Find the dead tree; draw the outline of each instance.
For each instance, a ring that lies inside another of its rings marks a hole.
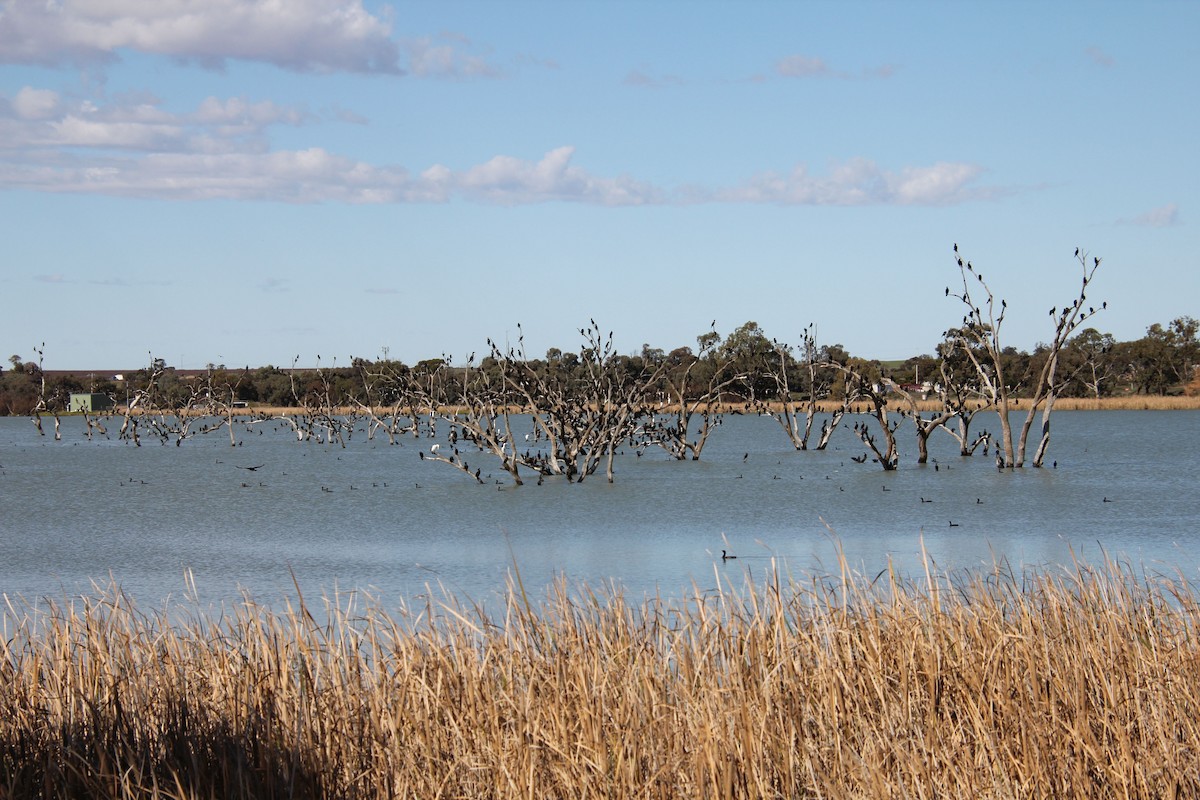
[[[51,390],[46,381],[46,369],[43,362],[46,355],[46,342],[42,342],[41,347],[34,347],[37,358],[36,372],[38,383],[37,399],[31,412],[38,435],[47,435],[42,426],[42,414],[48,414],[54,417],[54,441],[62,441],[62,414],[78,410],[83,419],[85,430],[84,435],[90,441],[95,431],[107,438],[108,430],[100,420],[100,415],[92,416],[83,404],[77,409],[70,408],[70,394],[58,383]]]
[[[1061,307],[1052,306],[1048,314],[1056,320],[1055,337],[1048,347],[1047,357],[1033,384],[1032,400],[1015,444],[1010,418],[1012,404],[1011,389],[1006,381],[1000,331],[1008,304],[1001,299],[998,315],[994,297],[983,277],[969,261],[964,264],[955,244],[954,252],[963,285],[961,295],[946,288],[946,295],[955,297],[967,307],[961,327],[947,332],[946,337],[954,339],[972,362],[986,395],[998,413],[1001,431],[1002,465],[1012,468],[1024,466],[1027,438],[1037,412],[1042,409],[1042,436],[1034,458],[1034,466],[1041,466],[1049,441],[1049,416],[1059,389],[1056,379],[1060,354],[1070,336],[1081,323],[1096,313],[1096,309],[1085,305],[1087,289],[1100,262],[1100,258],[1094,258],[1089,268],[1086,253],[1077,248],[1075,254],[1084,270],[1079,296]],[[972,299],[972,285],[976,285],[986,298],[981,307]]]
[[[854,430],[857,436],[875,455],[874,460],[886,471],[896,470],[898,466],[898,451],[895,434],[902,420],[890,421],[888,413],[886,394],[897,388],[894,383],[884,379],[876,380],[862,366],[851,363],[825,362],[826,365],[843,373],[845,381],[844,408],[859,400],[866,400],[870,405],[870,412],[878,424],[879,435],[883,437],[882,449],[876,435],[866,423],[855,423]]]
[[[909,416],[914,424],[918,449],[917,464],[924,464],[928,463],[928,441],[933,432],[945,426],[949,421],[957,416],[957,412],[944,406],[939,410],[932,412],[929,418],[923,418],[916,400],[911,393],[898,386],[892,385],[892,394],[899,397],[904,402],[906,409],[900,412],[902,416]]]
[[[417,431],[418,417],[412,409],[405,415],[405,405],[412,398],[407,388],[411,379],[411,371],[386,359],[374,364],[361,359],[353,359],[352,363],[358,369],[365,396],[362,400],[354,396],[347,399],[367,421],[367,438],[372,441],[376,433],[381,431],[386,435],[390,445],[397,445],[397,436]]]
[[[677,460],[698,460],[710,434],[721,421],[719,410],[722,393],[742,378],[732,372],[732,360],[719,355],[718,349],[721,339],[714,329],[698,338],[698,352],[693,354],[681,348],[687,354],[681,356],[679,364],[654,365],[661,378],[662,391],[665,396],[657,408],[646,409],[644,422],[638,428],[632,443],[636,447],[659,446]],[[689,438],[694,423],[696,427],[695,438]],[[697,377],[696,371],[706,372],[707,376]]]
[[[153,385],[158,391],[148,397],[142,412],[143,420],[149,429],[165,444],[174,439],[175,446],[181,446],[184,441],[197,433],[207,432],[212,428],[203,422],[213,414],[213,404],[209,386],[203,382],[191,381],[172,387],[173,391],[164,391],[164,381],[160,380]],[[195,425],[200,426],[198,431],[192,431]],[[163,376],[171,374],[168,369]],[[222,421],[216,427],[223,425]]]
[[[246,374],[245,370],[234,379],[224,367],[215,367],[209,363],[201,385],[195,393],[200,399],[201,407],[208,418],[217,419],[216,423],[204,423],[200,433],[213,433],[223,427],[227,428],[231,446],[237,446],[235,418],[238,389]]]
[[[45,435],[42,423],[41,414],[51,414],[54,421],[54,441],[61,441],[61,414],[66,408],[62,392],[61,386],[54,387],[53,391],[48,391],[47,381],[44,369],[44,341],[39,348],[35,346],[34,350],[38,357],[38,362],[36,367],[39,380],[39,388],[36,402],[31,412],[32,421],[39,435]]]
[[[1061,354],[1070,337],[1081,324],[1092,317],[1098,310],[1093,306],[1086,306],[1086,292],[1101,261],[1100,257],[1094,257],[1089,265],[1088,253],[1076,247],[1075,256],[1082,268],[1082,280],[1078,296],[1062,309],[1056,317],[1055,336],[1049,344],[1046,359],[1038,375],[1030,407],[1021,428],[1017,458],[1018,467],[1024,462],[1028,435],[1033,423],[1034,412],[1041,406],[1041,434],[1032,462],[1033,467],[1041,467],[1050,441],[1050,418],[1056,398],[1064,382],[1058,381],[1058,369]],[[1108,303],[1100,304],[1099,310],[1103,310]],[[1055,317],[1053,307],[1050,316]]]
[[[137,446],[141,447],[141,438],[139,428],[143,413],[152,413],[159,391],[159,383],[168,369],[163,359],[154,357],[151,352],[151,363],[139,378],[128,397],[123,410],[123,421],[118,434],[119,439],[131,441]]]
[[[589,327],[578,331],[585,341],[576,364],[572,369],[561,363],[536,365],[526,357],[522,330],[516,348],[502,351],[491,341],[492,354],[507,385],[531,414],[537,435],[546,440],[549,452],[541,463],[548,474],[561,475],[573,482],[581,482],[604,464],[609,483],[614,480],[614,460],[618,446],[632,436],[644,411],[644,401],[661,377],[665,367],[632,369],[630,360],[616,354],[611,331],[606,338],[592,319]]]
[[[980,445],[988,446],[992,435],[985,430],[971,439],[970,431],[975,415],[991,407],[981,396],[977,382],[960,373],[965,372],[952,356],[957,345],[949,340],[940,349],[939,372],[941,379],[936,389],[944,410],[952,413],[956,423],[955,429],[947,423],[942,428],[958,442],[960,456],[972,456]]]
[[[500,459],[502,469],[510,475],[515,485],[523,485],[520,469],[526,462],[516,451],[512,416],[517,410],[516,399],[500,376],[475,366],[473,353],[463,367],[451,367],[449,359],[443,358],[439,367],[431,374],[414,377],[407,383],[405,403],[413,407],[425,407],[449,424],[446,442],[435,441],[427,451],[419,450],[419,457],[424,461],[446,464],[462,472],[479,483],[483,483],[482,468],[477,462],[474,470],[462,451],[472,449],[482,458],[489,454]],[[432,438],[436,435],[436,428],[431,425],[427,434]]]
[[[289,374],[290,387],[295,407],[301,411],[293,416],[283,415],[278,418],[291,426],[299,441],[314,440],[329,444],[337,442],[342,448],[346,448],[346,437],[353,431],[353,423],[340,414],[338,401],[334,396],[334,390],[328,374],[321,366],[321,359],[318,354],[316,368],[303,388],[298,388],[297,382],[299,355],[294,359]]]
[[[823,379],[823,355],[816,345],[814,324],[810,323],[803,331],[800,348],[801,358],[798,362],[792,357],[792,346],[773,340],[777,360],[768,372],[776,384],[779,407],[777,411],[763,406],[780,425],[796,450],[807,450],[815,419],[819,410],[819,399],[830,395],[830,382]],[[847,403],[831,411],[831,417],[824,422],[815,450],[824,450],[846,411]],[[802,388],[793,384],[792,375],[801,370],[807,379]],[[799,389],[807,396],[799,402],[792,398]]]
[[[1011,405],[1010,386],[1006,380],[1000,333],[1007,308],[1007,302],[1001,299],[998,314],[994,296],[980,273],[976,272],[970,261],[964,262],[955,244],[954,251],[963,286],[961,293],[956,293],[947,288],[945,294],[956,298],[967,307],[960,327],[945,331],[944,336],[955,344],[970,360],[979,379],[982,391],[990,406],[996,407],[1001,429],[1001,441],[996,445],[1006,466],[1015,466],[1015,453],[1010,416]],[[973,282],[986,298],[982,307],[972,297]]]

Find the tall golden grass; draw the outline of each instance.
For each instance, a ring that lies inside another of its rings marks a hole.
[[[358,597],[327,597],[316,616],[299,600],[276,612],[249,599],[223,612],[143,613],[117,588],[42,606],[10,602],[5,612],[0,667],[0,797],[674,798],[683,797],[1174,797],[1200,795],[1200,650],[1196,596],[1186,583],[1139,576],[1126,566],[1013,574],[1000,570],[961,582],[936,575],[905,583],[887,573],[871,582],[843,573],[707,593],[695,590],[681,600],[631,603],[619,592],[559,586],[534,604],[516,583],[495,613],[452,600],[390,612]]]

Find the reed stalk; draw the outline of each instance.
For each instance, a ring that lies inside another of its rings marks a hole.
[[[0,625],[0,797],[330,798],[1171,797],[1200,795],[1200,607],[1188,583],[1136,573],[1125,564],[951,577],[930,572],[917,582],[886,572],[872,582],[843,572],[791,580],[775,571],[767,583],[630,602],[617,586],[599,590],[560,584],[533,602],[515,582],[494,613],[447,596],[423,606],[392,609],[361,595],[334,595],[311,609],[301,594],[277,609],[251,600],[213,612],[193,607],[143,613],[116,586],[100,587],[92,596],[34,603],[8,599]]]

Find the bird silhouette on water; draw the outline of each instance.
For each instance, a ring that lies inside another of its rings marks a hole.
[[[722,560],[725,561],[735,559],[737,559],[737,556],[732,554],[728,554],[724,548],[722,551]]]

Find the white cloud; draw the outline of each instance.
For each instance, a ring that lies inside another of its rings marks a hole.
[[[23,87],[12,100],[12,107],[19,118],[30,120],[44,119],[52,117],[58,109],[59,101],[59,94],[53,90],[35,89],[28,87]]]
[[[800,54],[794,54],[778,59],[772,66],[774,72],[777,76],[785,78],[828,78],[849,79],[855,77],[853,73],[832,69],[822,58]],[[867,79],[884,79],[892,77],[897,69],[894,65],[886,64],[881,66],[864,68],[859,76]],[[765,80],[760,75],[751,79],[757,83]]]
[[[501,155],[452,177],[455,188],[467,196],[491,202],[516,203],[561,200],[594,203],[605,205],[639,205],[660,202],[664,199],[661,192],[649,184],[628,178],[599,178],[569,164],[575,148],[562,146],[548,153],[536,163]]]
[[[227,59],[260,61],[297,71],[399,72],[398,49],[390,37],[390,23],[365,11],[360,0],[159,0],[133,3],[128,0],[60,0],[41,2],[30,0],[0,0],[0,62],[50,65],[102,63],[115,60],[122,49],[172,56],[219,69]]]
[[[1121,221],[1133,225],[1149,227],[1167,227],[1179,224],[1179,209],[1177,205],[1172,203],[1150,210],[1131,219]]]
[[[832,73],[824,61],[819,58],[795,54],[780,59],[774,64],[775,73],[785,77],[823,77]]]
[[[101,105],[89,100],[67,102],[54,92],[24,86],[8,103],[9,114],[0,103],[0,150],[97,148],[154,152],[171,151],[211,152],[249,149],[266,150],[265,130],[274,124],[299,125],[311,119],[304,110],[268,102],[253,103],[243,98],[206,98],[193,113],[178,114],[165,110],[157,97],[143,95],[123,95]]]
[[[717,192],[713,199],[729,202],[767,203],[783,205],[942,205],[986,198],[990,192],[980,189],[971,189],[970,184],[984,171],[979,166],[969,164],[940,162],[929,167],[907,167],[895,172],[884,170],[868,159],[855,159],[833,166],[827,176],[812,175],[803,163],[786,174],[769,172],[758,175],[738,187]]]
[[[784,205],[936,205],[971,201],[994,195],[995,190],[972,188],[983,169],[972,164],[944,163],[887,170],[864,158],[836,164],[824,175],[815,175],[803,164],[786,173],[764,172],[732,188],[669,189],[627,175],[601,176],[573,163],[574,147],[558,147],[533,160],[502,154],[480,163],[456,168],[437,163],[415,174],[403,166],[374,164],[345,157],[319,146],[273,151],[268,134],[273,125],[303,125],[314,119],[306,110],[242,98],[205,98],[192,112],[167,111],[158,98],[148,95],[125,95],[106,102],[67,100],[52,92],[26,87],[10,99],[0,98],[0,187],[37,191],[170,199],[225,199],[301,203],[443,203],[454,199],[501,205],[560,202],[615,206],[711,203],[770,203]]]
[[[407,39],[402,42],[402,48],[407,58],[407,67],[411,74],[423,77],[446,78],[483,78],[498,77],[504,73],[500,68],[490,63],[485,52],[478,52],[470,40],[465,37],[452,34],[443,34],[435,40],[427,37]]]

